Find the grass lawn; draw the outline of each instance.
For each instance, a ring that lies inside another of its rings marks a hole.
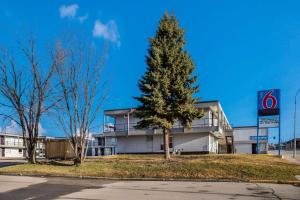
[[[26,164],[0,168],[0,174],[11,173],[18,174],[58,175],[85,176],[105,177],[134,178],[146,177],[157,178],[200,179],[230,179],[247,181],[250,180],[264,180],[287,181],[292,181],[296,180],[295,175],[300,175],[300,166],[293,164],[274,156],[268,155],[191,155],[175,156],[168,162],[165,161],[162,155],[119,155],[117,156],[91,158],[87,159],[85,163],[79,166],[70,165],[69,162],[64,162],[55,164],[46,162],[34,165]]]

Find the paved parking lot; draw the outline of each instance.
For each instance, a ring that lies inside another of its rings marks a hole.
[[[247,200],[262,199],[280,199],[293,200],[300,199],[300,188],[295,186],[289,185],[266,184],[244,183],[212,182],[181,182],[159,181],[114,181],[91,179],[54,178],[25,177],[17,176],[0,176],[0,199],[10,200],[11,199],[32,199],[51,200],[49,199],[81,200],[85,199],[92,200],[115,200],[119,199],[126,200],[139,200],[144,199],[159,200],[163,199],[168,200],[181,200],[185,199],[189,200],[214,199],[243,199]]]

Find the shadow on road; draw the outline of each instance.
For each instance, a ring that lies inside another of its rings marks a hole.
[[[45,183],[41,183],[39,184],[32,185],[28,187],[10,191],[6,192],[0,194],[0,199],[30,199],[39,200],[37,199],[46,200],[55,199],[59,197],[60,196],[79,191],[85,188],[81,186],[63,185],[57,185]]]
[[[49,178],[47,182],[43,183],[34,184],[27,187],[24,187],[19,189],[11,190],[6,192],[0,193],[0,199],[6,200],[11,199],[22,199],[41,200],[45,200],[56,199],[60,197],[71,193],[78,192],[84,189],[96,189],[103,188],[102,184],[98,184],[95,186],[91,184],[93,183],[86,183],[87,181],[80,180],[64,179],[66,180],[61,179],[57,178],[59,179],[53,179],[56,181],[49,180]]]

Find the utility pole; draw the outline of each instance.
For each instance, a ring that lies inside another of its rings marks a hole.
[[[293,103],[295,103],[294,118],[294,143],[293,154],[293,158],[297,157],[296,156],[296,121],[297,105],[297,97],[300,91],[300,88],[299,88],[296,93],[295,98],[295,102]]]

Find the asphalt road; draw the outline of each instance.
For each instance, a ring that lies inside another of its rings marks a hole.
[[[24,159],[2,159],[1,157],[0,162],[0,168],[3,167],[15,165],[20,164],[22,164],[28,162]]]
[[[35,200],[40,199],[42,200],[57,199],[71,200],[69,199],[80,200],[86,199],[89,200],[115,200],[119,199],[126,200],[139,200],[143,199],[160,200],[181,200],[185,199],[190,200],[213,199],[211,200],[226,199],[245,199],[249,200],[260,199],[284,199],[291,200],[300,199],[300,188],[295,186],[289,185],[266,184],[244,183],[212,182],[186,182],[154,181],[112,181],[92,179],[53,178],[26,177],[16,176],[0,176],[0,199],[7,200],[19,200],[17,199],[27,200],[31,199]]]

